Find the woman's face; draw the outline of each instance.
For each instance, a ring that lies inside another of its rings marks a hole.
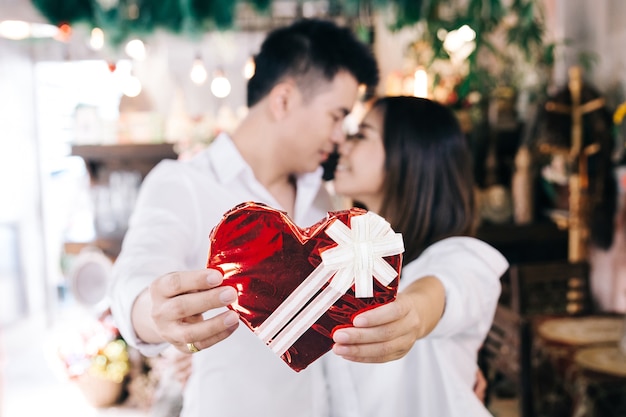
[[[340,145],[339,150],[340,157],[335,171],[334,184],[337,193],[363,203],[371,211],[378,212],[382,204],[385,153],[382,134],[383,128],[383,120],[381,112],[376,108],[368,112],[359,126],[358,132],[353,136],[349,137],[347,141]]]

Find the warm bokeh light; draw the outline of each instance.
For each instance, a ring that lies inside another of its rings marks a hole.
[[[190,72],[190,77],[193,82],[198,85],[204,84],[207,80],[208,74],[201,58],[196,58],[193,63],[192,68]]]
[[[467,25],[463,25],[459,29],[448,32],[445,36],[443,47],[449,54],[452,60],[458,61],[462,61],[468,57],[474,50],[476,46],[475,43],[476,33],[472,28]]]
[[[63,23],[58,27],[58,31],[54,38],[59,41],[63,42],[67,42],[70,40],[73,31],[71,26],[67,23]]]
[[[230,93],[231,89],[231,85],[229,81],[226,77],[223,71],[217,70],[211,84],[211,91],[215,96],[219,98],[223,98],[227,97]]]
[[[247,80],[251,79],[255,72],[255,63],[253,58],[249,57],[246,62],[243,69],[243,75],[246,80]]]
[[[51,24],[31,23],[19,20],[5,20],[0,22],[0,37],[15,40],[20,40],[30,38],[51,38],[56,36],[59,32],[59,28]]]
[[[125,51],[129,57],[138,61],[143,61],[146,56],[146,50],[144,42],[138,39],[133,39],[126,44]]]
[[[414,97],[427,98],[428,96],[428,77],[426,71],[422,68],[418,68],[414,74]]]
[[[92,49],[97,50],[101,50],[104,46],[104,33],[102,29],[96,27],[92,29],[90,39],[90,45]]]
[[[23,21],[8,20],[0,22],[0,36],[10,39],[16,40],[27,39],[30,35],[30,24]]]
[[[142,90],[142,86],[140,81],[138,78],[131,74],[123,80],[121,87],[123,94],[129,97],[136,97],[140,94]]]

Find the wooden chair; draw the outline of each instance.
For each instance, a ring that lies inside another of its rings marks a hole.
[[[531,355],[533,320],[542,315],[570,315],[587,314],[592,311],[592,301],[589,283],[589,266],[585,263],[573,264],[565,261],[558,261],[512,265],[502,280],[503,287],[502,296],[495,315],[494,321],[480,354],[481,365],[489,382],[493,383],[497,377],[504,377],[515,385],[520,403],[520,416],[525,417],[534,417],[533,405]]]

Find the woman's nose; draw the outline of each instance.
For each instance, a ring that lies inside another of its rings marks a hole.
[[[343,142],[338,145],[338,153],[341,155],[347,155],[350,151],[352,147],[351,141],[349,140],[344,140]]]

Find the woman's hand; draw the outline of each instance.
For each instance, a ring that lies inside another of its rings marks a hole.
[[[482,403],[485,403],[488,384],[487,380],[481,369],[479,368],[476,373],[476,381],[474,387],[474,393]]]
[[[333,337],[334,342],[333,351],[338,355],[348,360],[359,362],[376,363],[388,362],[405,356],[417,340],[429,334],[436,325],[443,313],[445,302],[445,291],[440,281],[435,277],[425,277],[414,282],[402,292],[398,294],[395,301],[362,313],[355,317],[353,321],[353,327],[340,329],[334,332]]]
[[[192,352],[194,347],[201,350],[211,346],[229,336],[238,326],[238,313],[229,310],[207,319],[203,319],[203,313],[212,309],[224,307],[236,301],[237,295],[235,289],[229,286],[219,287],[223,279],[222,274],[215,270],[209,269],[198,271],[187,271],[170,273],[160,277],[151,284],[149,288],[140,294],[135,303],[132,315],[134,328],[140,339],[148,343],[169,342],[179,350],[188,353]]]

